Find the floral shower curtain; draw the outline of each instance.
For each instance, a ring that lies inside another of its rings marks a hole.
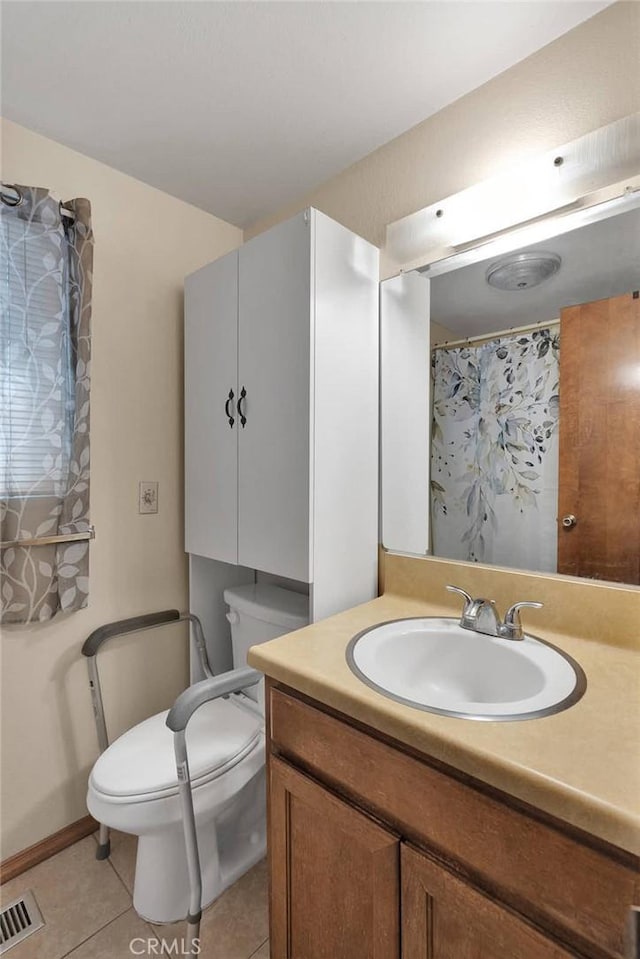
[[[45,189],[20,186],[10,188],[21,202],[8,202],[4,193],[0,205],[1,275],[0,370],[0,536],[2,543],[89,532],[89,414],[93,240],[90,202],[80,198],[64,204],[76,218],[62,217],[60,205]],[[89,543],[85,541],[29,546],[9,545],[0,550],[1,622],[22,623],[47,620],[58,612],[81,609],[88,603]]]
[[[504,336],[479,346],[433,351],[433,404],[431,486],[433,553],[441,557],[552,572],[557,569],[558,425],[559,336],[557,330],[542,329],[526,335]]]

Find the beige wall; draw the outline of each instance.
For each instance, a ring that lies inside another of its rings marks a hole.
[[[551,149],[640,109],[640,2],[619,2],[374,152],[268,220],[260,221],[244,232],[246,239],[311,204],[379,246],[384,245],[385,225],[512,166],[518,159]]]
[[[91,548],[91,592],[89,609],[36,626],[3,628],[0,648],[2,672],[2,858],[10,855],[85,815],[86,780],[98,748],[80,644],[98,625],[145,611],[187,606],[187,569],[183,547],[182,514],[182,284],[185,275],[240,244],[243,235],[237,228],[95,161],[11,123],[3,123],[2,179],[46,187],[62,198],[85,196],[91,199],[95,237],[93,330],[91,514],[97,537]],[[187,682],[187,639],[184,629],[171,627],[116,641],[101,654],[106,708],[111,735],[168,705]],[[142,516],[137,514],[137,487],[140,480],[159,480],[159,514]]]
[[[430,325],[430,341],[431,347],[441,344],[447,341],[451,341],[459,339],[459,335],[454,333],[449,329],[440,324],[432,321]]]

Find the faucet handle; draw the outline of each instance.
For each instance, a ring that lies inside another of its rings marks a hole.
[[[505,638],[516,640],[521,640],[525,637],[519,614],[519,610],[526,607],[540,609],[545,604],[538,602],[525,601],[513,604],[507,611],[505,615],[501,631],[501,635]]]
[[[465,609],[472,604],[473,604],[474,600],[468,592],[461,588],[457,586],[450,584],[446,586],[447,591],[451,592],[456,593],[464,597],[465,601]]]
[[[447,585],[446,587],[447,591],[459,594],[464,598],[465,602],[459,622],[461,627],[466,628],[468,627],[469,617],[471,612],[474,608],[475,601],[471,595],[461,588],[454,585]]]

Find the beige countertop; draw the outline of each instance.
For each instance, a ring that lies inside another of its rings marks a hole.
[[[540,719],[516,722],[479,722],[450,718],[414,709],[387,698],[365,685],[349,670],[344,652],[354,633],[385,620],[422,615],[452,615],[452,607],[389,593],[375,600],[251,649],[249,665],[326,705],[544,811],[632,853],[640,854],[640,651],[535,627],[531,618],[525,622],[528,630],[566,651],[578,661],[587,675],[587,691],[581,700],[566,711]]]

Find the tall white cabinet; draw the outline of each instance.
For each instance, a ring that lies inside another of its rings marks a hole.
[[[204,614],[206,632],[219,630],[224,622],[220,591],[224,586],[267,576],[283,579],[310,596],[310,616],[313,621],[374,597],[377,591],[378,498],[378,249],[312,208],[254,238],[239,249],[193,274],[185,282],[185,544],[191,560],[191,610]]]

